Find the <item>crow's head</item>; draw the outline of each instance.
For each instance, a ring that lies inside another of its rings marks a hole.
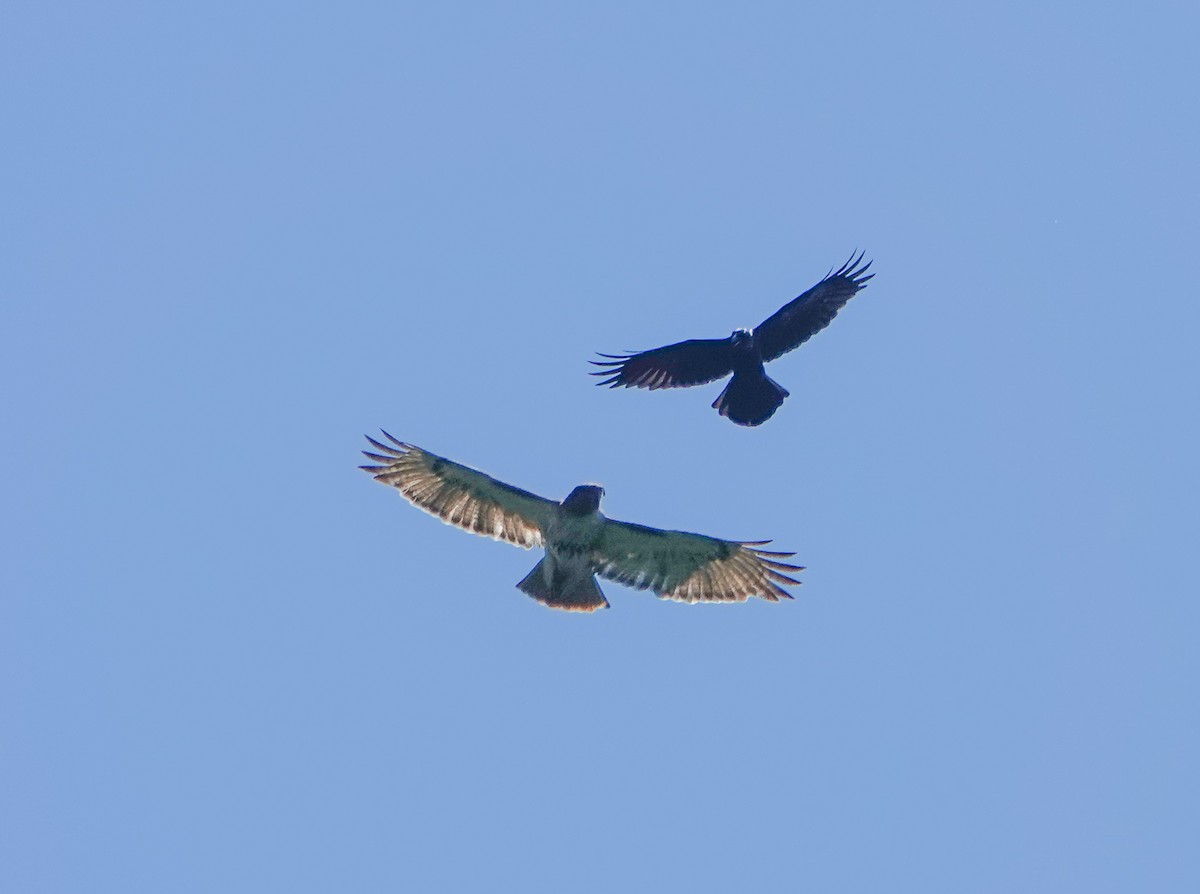
[[[740,328],[734,330],[729,339],[731,345],[736,349],[748,349],[754,344],[754,334],[749,330]]]
[[[598,510],[601,498],[604,494],[604,488],[598,485],[590,484],[576,486],[561,504],[565,514],[576,516],[588,515]]]

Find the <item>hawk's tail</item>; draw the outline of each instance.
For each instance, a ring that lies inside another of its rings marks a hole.
[[[759,369],[749,373],[736,372],[712,406],[736,424],[747,426],[756,426],[768,420],[790,393]]]
[[[593,575],[589,571],[564,577],[553,582],[553,587],[547,580],[545,557],[533,569],[516,587],[543,604],[555,608],[571,611],[592,612],[600,608],[607,608],[609,604],[600,589]]]

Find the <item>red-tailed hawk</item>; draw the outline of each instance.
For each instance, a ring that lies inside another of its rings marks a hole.
[[[743,602],[753,595],[771,601],[792,597],[780,585],[800,583],[785,573],[804,569],[780,560],[795,554],[761,549],[770,541],[733,542],[687,532],[669,531],[607,519],[598,509],[604,489],[596,485],[579,485],[560,503],[520,489],[396,439],[384,432],[391,445],[367,438],[379,452],[362,452],[378,464],[360,466],[377,480],[395,488],[414,505],[452,525],[526,548],[544,547],[546,555],[517,586],[538,601],[555,608],[589,612],[609,606],[595,579],[595,574],[637,589],[649,589],[664,598],[685,602]]]
[[[657,389],[701,385],[732,374],[732,378],[712,405],[723,416],[740,425],[757,426],[769,419],[790,393],[766,375],[764,364],[799,346],[830,323],[842,307],[875,275],[866,273],[872,262],[860,266],[864,254],[860,252],[835,272],[831,271],[822,281],[780,309],[753,330],[737,329],[726,339],[694,339],[638,353],[617,355],[599,354],[606,360],[589,362],[603,368],[590,374],[603,377],[596,385]]]

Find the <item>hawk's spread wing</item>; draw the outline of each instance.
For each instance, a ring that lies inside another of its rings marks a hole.
[[[862,252],[856,257],[852,256],[837,272],[832,272],[816,285],[783,307],[756,328],[754,334],[764,362],[772,360],[797,347],[829,324],[839,311],[875,274],[865,275],[872,262],[859,267],[863,256]]]
[[[733,353],[728,339],[694,339],[638,353],[621,355],[598,355],[609,359],[602,361],[588,361],[603,368],[591,375],[606,377],[595,384],[613,387],[642,387],[656,390],[661,388],[682,387],[704,384],[731,374],[733,370]]]
[[[637,589],[648,589],[665,598],[691,603],[702,601],[744,601],[754,595],[771,601],[792,597],[779,585],[801,583],[783,572],[804,570],[799,566],[779,561],[795,554],[760,550],[768,541],[738,543],[686,532],[668,531],[606,519],[592,557],[593,566],[601,576]]]
[[[381,453],[362,452],[382,465],[360,466],[382,483],[395,487],[413,504],[448,523],[476,533],[528,548],[543,545],[543,531],[554,514],[557,503],[496,480],[482,473],[399,441],[383,431],[394,446],[385,445],[367,436],[368,441]]]

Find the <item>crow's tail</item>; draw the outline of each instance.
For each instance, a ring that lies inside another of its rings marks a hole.
[[[722,415],[739,425],[750,426],[760,425],[771,417],[789,394],[787,390],[767,376],[761,368],[750,372],[736,372],[712,405]]]

